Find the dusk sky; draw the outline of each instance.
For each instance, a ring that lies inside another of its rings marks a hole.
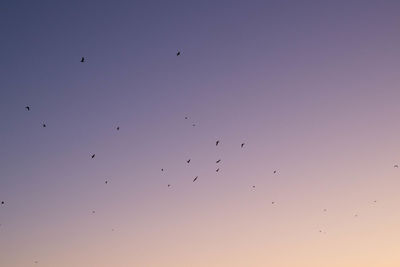
[[[332,1],[235,1],[21,1],[1,0],[0,6],[0,203],[0,267],[45,266],[50,267],[317,267],[400,267],[400,167],[400,115],[400,1]]]

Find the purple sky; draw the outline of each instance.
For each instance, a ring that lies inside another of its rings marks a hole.
[[[394,1],[14,1],[3,0],[0,5],[0,200],[6,203],[0,206],[0,266],[186,266],[298,266],[302,267],[363,266],[400,266],[399,170],[392,167],[400,162],[399,122],[400,2]]]

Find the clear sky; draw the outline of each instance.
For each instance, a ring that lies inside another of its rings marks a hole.
[[[0,206],[0,267],[44,266],[49,267],[161,266],[166,267],[265,267],[400,267],[400,169],[393,166],[400,163],[400,74],[400,1],[394,1],[120,1],[20,1],[2,0],[0,5],[0,201],[5,201]]]

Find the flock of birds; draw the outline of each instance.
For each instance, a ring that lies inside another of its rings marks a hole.
[[[81,57],[80,63],[84,63],[86,62],[86,58],[85,57]],[[28,105],[26,106],[25,107],[26,111],[31,111],[31,107]],[[176,56],[181,56],[182,52],[178,50],[176,53]],[[198,180],[199,176],[195,176],[192,182],[196,182]],[[215,145],[216,146],[218,146],[221,142],[220,140],[216,140]],[[244,142],[239,145],[242,149],[246,146]],[[92,154],[90,155],[91,159],[95,159],[96,155],[97,154]],[[222,162],[222,159],[218,159],[215,163],[218,164]],[[186,160],[186,164],[190,164],[191,160],[190,158]],[[42,125],[43,128],[46,128],[47,126],[45,122],[43,122]],[[218,166],[215,171],[217,173],[221,170]],[[395,164],[393,168],[399,168],[399,164]],[[110,182],[107,180],[105,180],[104,184],[108,184]],[[2,206],[5,205],[5,201],[0,202]],[[273,174],[277,174],[277,170],[273,170]],[[116,129],[118,131],[120,130],[120,126],[117,126]],[[161,172],[164,172],[165,168],[161,168]],[[92,210],[92,214],[94,214],[97,212],[94,210]],[[252,188],[254,189],[257,187],[254,185],[252,185]],[[171,184],[167,184],[168,189],[170,186],[171,188]],[[327,209],[323,209],[323,212],[327,212]],[[194,124],[193,122],[192,127],[196,126],[195,122]],[[188,117],[186,115],[185,120],[188,120]],[[355,214],[354,217],[358,217],[358,214]],[[320,233],[325,233],[321,230],[319,230]],[[273,202],[272,200],[271,204],[275,204],[274,200]],[[38,264],[38,260],[33,263]],[[374,204],[378,201],[374,200]],[[111,230],[114,231],[114,229]]]

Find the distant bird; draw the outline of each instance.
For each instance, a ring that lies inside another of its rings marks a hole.
[[[328,209],[323,209],[324,212],[328,211],[326,210]]]
[[[182,53],[178,50],[176,54],[178,56],[182,55],[180,54]]]
[[[398,168],[399,167],[396,163],[396,165],[394,165],[394,168]]]
[[[85,58],[83,56],[80,61],[82,63],[86,62],[85,61]]]
[[[197,126],[195,125],[197,124],[192,124],[193,127]]]
[[[216,142],[216,145],[217,147],[220,142],[218,139]]]
[[[196,176],[193,181],[194,183],[198,178],[198,176]]]
[[[46,128],[46,124],[44,123],[42,124],[43,128]]]
[[[163,172],[164,170],[162,167],[161,171]]]
[[[221,159],[220,159],[216,161],[217,164],[221,162]]]
[[[245,144],[246,143],[242,143],[241,146],[241,148],[243,148]]]
[[[25,109],[28,111],[30,111],[30,106],[26,106]]]
[[[169,187],[172,185],[168,184],[168,188]]]
[[[216,169],[216,172],[219,172],[220,169],[218,169],[220,168]]]
[[[275,202],[271,202],[271,204],[275,204]]]
[[[106,179],[105,184],[108,184],[108,181]]]
[[[377,203],[377,200],[374,200],[374,203]]]
[[[186,121],[188,118],[189,117],[185,117]]]
[[[278,171],[274,170],[273,173],[276,174],[277,172]]]
[[[91,157],[93,160],[95,158],[95,154],[92,154]]]
[[[185,162],[190,163],[191,159],[189,159]]]
[[[95,210],[94,211],[93,209],[92,214],[95,214]]]
[[[6,203],[3,201],[1,201],[1,205],[4,205]]]
[[[116,130],[119,131],[120,129],[119,125],[118,127],[117,125]]]
[[[254,188],[255,188],[255,185],[251,186]]]

